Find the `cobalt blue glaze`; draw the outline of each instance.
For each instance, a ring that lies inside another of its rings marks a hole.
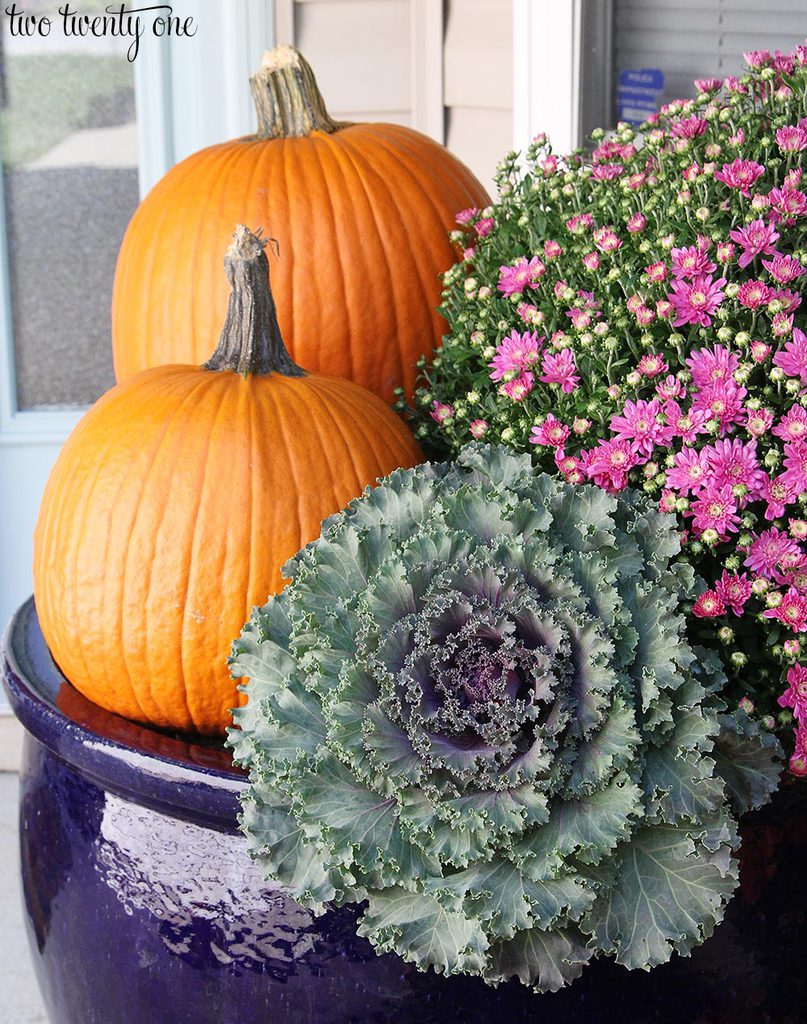
[[[27,731],[21,778],[20,837],[25,908],[31,949],[51,1024],[478,1024],[623,1024],[733,1024],[750,1013],[759,1024],[803,1024],[807,995],[807,972],[803,971],[807,926],[802,892],[807,862],[807,786],[788,786],[774,805],[743,822],[743,884],[715,935],[688,959],[679,958],[649,973],[629,973],[608,962],[594,964],[568,991],[538,997],[514,981],[494,991],[476,979],[419,974],[393,956],[379,957],[355,932],[356,912],[347,908],[316,919],[258,876],[235,826],[239,795],[246,782],[223,750],[129,723],[87,702],[64,680],[47,652],[31,599],[16,614],[4,637],[3,680],[13,707]]]

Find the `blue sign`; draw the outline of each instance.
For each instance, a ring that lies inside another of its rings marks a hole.
[[[661,69],[655,68],[625,69],[619,72],[617,88],[617,112],[618,120],[636,124],[640,124],[658,110],[660,98],[664,88],[664,75]]]

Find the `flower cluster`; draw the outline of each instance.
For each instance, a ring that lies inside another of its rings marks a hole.
[[[490,210],[465,212],[459,232],[463,257],[445,276],[444,307],[450,331],[417,393],[414,413],[420,437],[436,453],[456,452],[471,438],[500,442],[533,454],[537,465],[573,483],[593,482],[612,493],[638,486],[678,517],[685,558],[709,584],[692,607],[691,636],[720,650],[736,702],[743,698],[765,719],[775,713],[782,728],[796,717],[794,771],[807,774],[807,718],[776,704],[787,671],[807,650],[807,325],[801,292],[807,279],[807,179],[801,179],[807,145],[807,46],[791,54],[749,53],[749,72],[739,78],[700,81],[696,98],[668,104],[637,132],[624,123],[609,137],[595,131],[593,153],[557,157],[541,135],[527,152],[525,170],[511,153],[499,168],[500,199]]]
[[[237,761],[250,768],[250,786],[243,801],[242,828],[267,875],[318,914],[331,905],[368,901],[358,928],[381,952],[394,951],[422,969],[478,974],[493,984],[515,977],[539,990],[555,990],[578,976],[591,957],[608,954],[629,968],[650,968],[708,938],[736,884],[736,813],[766,801],[777,782],[779,747],[773,735],[740,711],[731,716],[718,694],[725,679],[714,654],[689,646],[679,603],[700,586],[691,567],[671,561],[679,549],[674,520],[634,491],[614,497],[592,486],[575,487],[533,470],[529,456],[473,444],[455,462],[396,472],[324,524],[323,535],[288,564],[289,587],[254,614],[234,646],[231,665],[249,699],[235,714],[229,741]]]

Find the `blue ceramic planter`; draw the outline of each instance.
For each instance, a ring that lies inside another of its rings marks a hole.
[[[31,600],[10,623],[4,639],[3,678],[11,703],[27,732],[21,776],[20,834],[24,897],[31,950],[52,1024],[437,1024],[505,1021],[509,1024],[605,1024],[653,1021],[672,1024],[734,1024],[741,1019],[803,1024],[807,1002],[807,975],[802,966],[807,944],[807,916],[802,908],[807,848],[807,805],[801,785],[788,788],[773,807],[743,823],[743,886],[713,938],[687,959],[678,958],[648,974],[627,972],[609,963],[594,964],[570,990],[538,997],[514,982],[493,991],[478,980],[417,973],[394,956],[379,957],[355,932],[355,912],[345,908],[317,919],[262,880],[250,861],[236,827],[239,793],[246,783],[223,749],[185,741],[121,720],[86,701],[61,677],[44,644]]]

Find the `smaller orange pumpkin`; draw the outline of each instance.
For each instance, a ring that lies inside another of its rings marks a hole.
[[[263,240],[240,226],[224,262],[232,287],[226,321],[217,350],[204,367],[173,365],[148,369],[106,393],[84,417],[66,443],[49,478],[35,532],[34,577],[37,608],[45,637],[60,668],[80,692],[103,708],[131,719],[180,732],[222,733],[239,698],[225,662],[231,644],[253,606],[284,587],[281,567],[292,554],[319,534],[321,521],[341,508],[379,477],[422,460],[409,429],[380,399],[347,380],[307,374],[292,361],[280,336]]]

